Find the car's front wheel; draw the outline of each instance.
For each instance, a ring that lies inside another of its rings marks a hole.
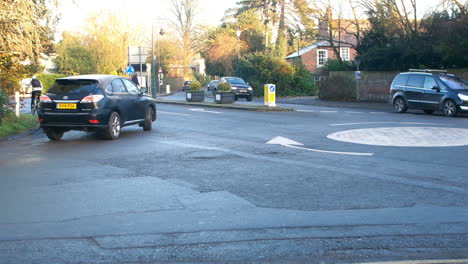
[[[252,101],[253,97],[254,96],[250,95],[246,98],[247,100],[248,101]]]
[[[121,124],[120,115],[116,112],[112,112],[109,119],[108,123],[108,127],[104,130],[103,135],[104,138],[107,139],[114,140],[112,139],[117,139],[120,135],[121,128]]]
[[[44,131],[49,139],[52,140],[59,140],[63,137],[64,133],[64,130],[55,128],[49,128]]]
[[[446,100],[444,103],[443,107],[443,111],[445,116],[452,117],[456,116],[458,111],[457,112],[457,107],[456,103],[452,100]]]
[[[148,131],[152,130],[153,115],[153,111],[151,107],[149,107],[146,112],[144,124],[143,122],[143,129],[144,131]]]
[[[403,98],[402,97],[398,97],[394,100],[393,105],[395,110],[399,113],[405,113],[407,110],[407,106]]]

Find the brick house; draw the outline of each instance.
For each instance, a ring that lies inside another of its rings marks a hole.
[[[330,9],[327,9],[327,13],[323,19],[318,24],[318,33],[316,36],[317,42],[303,48],[289,55],[285,58],[289,63],[293,63],[298,57],[310,72],[318,72],[325,64],[327,60],[338,58],[334,49],[335,48],[343,61],[353,61],[357,55],[357,52],[355,48],[357,45],[357,40],[356,35],[357,29],[355,21],[346,19],[333,19]],[[358,22],[361,30],[368,28],[368,23],[365,19]]]
[[[289,55],[285,58],[288,62],[292,63],[295,59],[299,58],[310,72],[317,72],[320,68],[324,66],[327,60],[332,59],[337,59],[337,58],[330,42],[326,40],[322,40],[317,42]],[[357,52],[352,44],[342,43],[334,43],[334,46],[339,50],[341,59],[344,61],[353,61],[357,55]]]

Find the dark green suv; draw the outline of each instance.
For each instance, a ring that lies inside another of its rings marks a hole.
[[[407,109],[422,109],[426,114],[431,114],[435,111],[442,111],[447,116],[455,116],[460,112],[468,112],[468,82],[454,75],[449,74],[445,71],[435,70],[410,70],[409,72],[401,73],[396,76],[391,85],[390,92],[390,101],[396,111],[402,113],[407,111]]]

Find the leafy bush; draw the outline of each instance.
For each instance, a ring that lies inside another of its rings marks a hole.
[[[0,125],[2,124],[2,120],[3,118],[6,114],[8,109],[7,106],[8,102],[8,98],[7,94],[2,91],[0,91]]]
[[[38,78],[41,82],[43,86],[43,93],[46,93],[49,88],[54,84],[55,80],[59,78],[66,77],[66,75],[60,74],[37,74],[37,80]]]
[[[335,60],[331,59],[326,62],[324,66],[324,70],[329,72],[332,71],[348,71],[355,70],[355,68],[351,62],[349,61],[344,61],[341,63],[340,64],[338,60]]]
[[[190,85],[190,90],[193,91],[200,91],[201,87],[201,85],[199,81],[193,81]]]
[[[196,80],[200,83],[201,86],[206,86],[213,78],[208,75],[203,75],[197,72],[194,72],[194,76]]]
[[[319,95],[321,100],[330,100],[351,101],[356,101],[356,90],[355,81],[349,75],[343,74],[336,75],[333,75],[328,78],[320,83],[320,90]]]
[[[222,84],[221,82],[218,86],[218,91],[221,92],[230,92],[231,88],[230,84],[227,82],[223,82]]]
[[[260,96],[264,95],[263,85],[269,83],[276,84],[278,96],[304,96],[315,95],[317,91],[313,75],[307,70],[300,60],[295,61],[292,65],[288,63],[282,58],[276,57],[270,54],[254,53],[241,58],[236,69],[236,75],[243,78],[251,83],[254,90],[254,94]]]

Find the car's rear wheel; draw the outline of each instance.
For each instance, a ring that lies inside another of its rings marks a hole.
[[[443,107],[443,111],[445,116],[452,117],[456,116],[458,111],[457,112],[457,107],[456,103],[452,100],[446,100],[444,103]]]
[[[64,133],[64,130],[55,128],[49,128],[44,131],[49,139],[52,140],[59,140],[63,137]]]
[[[152,130],[153,115],[153,111],[151,107],[149,107],[146,112],[144,124],[143,122],[143,129],[144,131],[148,131]]]
[[[393,105],[395,110],[399,113],[405,113],[407,110],[408,109],[406,103],[402,97],[398,97],[394,100]]]
[[[113,140],[113,139],[117,139],[120,135],[121,128],[121,124],[120,115],[116,112],[112,112],[109,119],[108,123],[108,127],[103,131],[103,138]]]
[[[424,110],[424,113],[429,114],[433,114],[434,110]]]

